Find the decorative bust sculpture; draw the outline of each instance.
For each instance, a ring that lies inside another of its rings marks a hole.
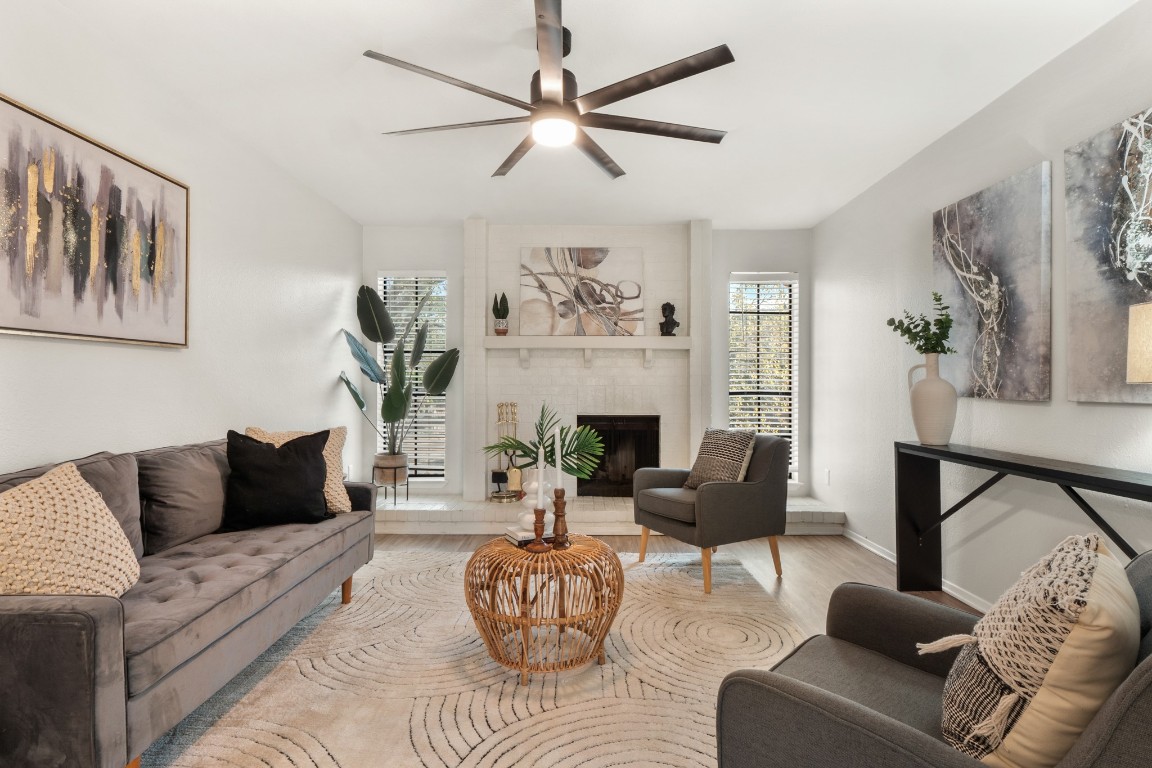
[[[662,312],[664,319],[659,325],[662,336],[675,336],[675,330],[680,324],[673,316],[676,309],[674,305],[669,302],[665,302],[662,306]]]

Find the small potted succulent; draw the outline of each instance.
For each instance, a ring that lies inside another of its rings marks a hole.
[[[494,319],[494,330],[496,335],[501,336],[507,335],[508,331],[508,326],[509,304],[506,294],[502,292],[498,297],[494,294],[492,306],[492,312]]]

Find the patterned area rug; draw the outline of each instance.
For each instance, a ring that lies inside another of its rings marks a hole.
[[[721,553],[713,557],[713,594],[704,596],[699,555],[652,555],[641,565],[634,554],[621,554],[626,580],[624,603],[605,644],[607,663],[559,673],[533,674],[527,687],[519,685],[519,675],[491,661],[464,604],[463,577],[467,554],[382,551],[355,576],[353,604],[341,607],[337,592],[227,686],[150,748],[141,761],[146,768],[258,767],[263,768],[501,767],[632,766],[693,767],[715,765],[715,698],[722,676],[738,668],[771,666],[801,640],[791,620],[736,559]]]

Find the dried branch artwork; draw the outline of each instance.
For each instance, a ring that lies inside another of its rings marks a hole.
[[[1128,305],[1152,301],[1152,108],[1134,115],[1065,151],[1069,305],[1068,318],[1069,399],[1078,401],[1152,403],[1152,384],[1125,384],[1127,319]]]
[[[1051,337],[1050,305],[1051,225],[1051,197],[1050,166],[1046,161],[936,212],[933,217],[933,257],[936,286],[955,317],[951,340],[959,353],[942,359],[942,374],[956,385],[959,395],[988,399],[1043,401],[1050,399]]]
[[[545,336],[623,336],[644,335],[643,302],[643,270],[642,251],[637,248],[536,247],[523,249],[520,268],[521,280],[519,315],[520,335]]]

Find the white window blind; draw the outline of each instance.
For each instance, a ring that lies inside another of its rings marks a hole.
[[[432,396],[426,395],[421,384],[424,371],[429,363],[446,350],[447,298],[447,278],[443,275],[401,276],[381,274],[378,279],[378,291],[385,303],[396,327],[397,341],[412,316],[418,302],[431,289],[431,295],[406,342],[406,357],[410,355],[416,331],[422,323],[428,322],[429,330],[425,350],[417,370],[408,372],[409,379],[415,383],[414,408],[418,407],[415,420],[403,443],[403,449],[408,455],[409,476],[416,478],[443,478],[445,474],[446,430],[446,395]],[[392,352],[394,343],[380,348]],[[383,449],[382,441],[378,441],[378,451]]]
[[[786,438],[791,442],[791,476],[795,478],[798,471],[799,408],[797,403],[799,366],[799,287],[795,274],[767,274],[735,274],[730,281],[729,304],[729,427],[735,429],[749,429]]]

